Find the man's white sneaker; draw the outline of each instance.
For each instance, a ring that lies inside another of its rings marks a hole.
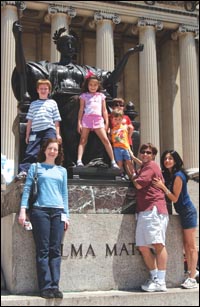
[[[147,280],[141,287],[142,290],[148,292],[165,292],[167,291],[166,284],[167,283],[161,283],[157,280]]]
[[[144,287],[149,286],[153,281],[153,280],[149,278],[150,279],[147,279],[141,287],[141,288]]]
[[[190,289],[197,288],[197,283],[196,279],[190,278],[190,277],[188,278],[184,281],[185,282],[181,284],[182,287],[186,289]]]

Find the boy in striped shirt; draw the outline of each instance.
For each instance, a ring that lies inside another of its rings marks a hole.
[[[25,156],[23,160],[19,165],[19,173],[15,178],[20,179],[26,177],[30,164],[36,162],[38,153],[43,142],[50,138],[56,138],[62,142],[62,139],[60,135],[60,124],[61,118],[56,101],[48,98],[52,88],[51,82],[45,79],[41,79],[37,81],[37,91],[39,98],[31,103],[26,118],[28,120],[27,124],[25,141],[27,145]]]

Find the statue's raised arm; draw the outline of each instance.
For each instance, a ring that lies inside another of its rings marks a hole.
[[[142,44],[138,44],[140,45],[136,45],[134,48],[130,48],[123,57],[116,67],[111,73],[109,77],[104,81],[103,85],[104,89],[105,87],[109,93],[112,97],[115,97],[116,95],[117,94],[113,92],[116,85],[120,80],[122,74],[129,58],[130,56],[131,55],[137,52],[139,52],[143,51],[144,45]]]
[[[16,47],[15,48],[15,56],[16,66],[14,75],[17,72],[19,79],[19,83],[18,85],[20,86],[17,90],[16,86],[16,82],[14,82],[12,77],[12,84],[14,93],[17,92],[19,93],[17,95],[20,102],[26,101],[30,101],[30,97],[27,90],[27,77],[26,64],[22,42],[22,27],[19,22],[20,21],[15,21],[13,24],[13,32],[15,40]]]
[[[16,66],[13,72],[12,77],[12,87],[15,97],[19,101],[21,106],[29,106],[30,102],[38,98],[38,95],[36,89],[36,84],[39,79],[49,79],[49,72],[47,68],[47,61],[36,62],[30,61],[26,62],[24,54],[22,39],[22,27],[18,21],[13,22],[13,32],[15,40],[15,58]]]

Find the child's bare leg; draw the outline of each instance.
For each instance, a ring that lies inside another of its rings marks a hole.
[[[90,130],[89,128],[82,128],[81,136],[78,148],[78,156],[77,161],[82,161],[82,158],[85,148],[86,145],[88,140],[88,137]]]
[[[117,161],[117,165],[119,166],[121,173],[122,175],[124,170],[123,167],[123,161]]]
[[[125,160],[125,164],[124,162],[125,166],[126,172],[129,178],[130,180],[135,172],[134,166],[133,165],[131,161],[132,160]]]
[[[105,130],[104,128],[97,128],[99,129],[95,129],[95,132],[100,139],[104,146],[108,154],[111,161],[114,161],[114,156],[112,147]]]

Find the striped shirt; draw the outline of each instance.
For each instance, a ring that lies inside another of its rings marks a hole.
[[[48,99],[42,100],[39,99],[32,102],[29,108],[26,118],[27,119],[32,121],[32,128],[31,126],[32,131],[40,131],[45,130],[51,128],[55,129],[55,121],[61,121],[61,119],[60,115],[56,101],[52,99]]]

